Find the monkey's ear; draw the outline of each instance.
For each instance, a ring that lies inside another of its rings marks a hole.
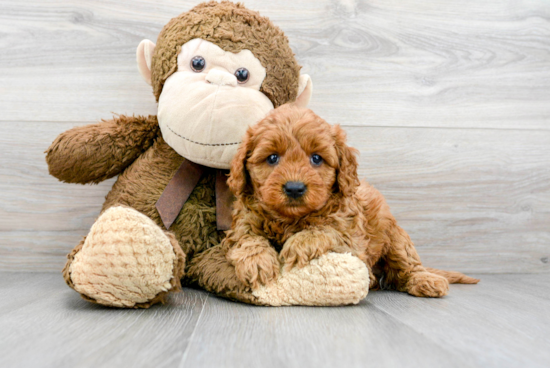
[[[141,41],[137,48],[136,55],[138,66],[140,73],[146,82],[151,86],[151,63],[154,50],[156,45],[151,41],[146,39]]]
[[[304,108],[309,104],[312,94],[313,87],[311,79],[309,75],[305,74],[301,75],[300,74],[298,92],[298,96],[295,102],[297,106]]]

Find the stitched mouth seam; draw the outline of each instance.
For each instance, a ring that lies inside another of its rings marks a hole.
[[[172,130],[170,126],[167,125],[168,129],[174,134],[183,139],[195,144],[206,146],[225,146],[236,145],[240,143],[241,142],[228,143],[208,144],[194,141],[179,134],[173,130]]]

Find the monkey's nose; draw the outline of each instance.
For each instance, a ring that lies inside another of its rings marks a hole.
[[[288,197],[296,199],[302,197],[305,193],[307,189],[306,185],[302,182],[290,181],[283,185],[283,188],[284,192]]]
[[[237,86],[238,82],[235,76],[227,72],[217,69],[211,69],[206,76],[206,81],[212,84],[222,86]]]

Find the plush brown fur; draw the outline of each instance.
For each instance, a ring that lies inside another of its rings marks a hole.
[[[117,175],[127,167],[152,145],[160,132],[157,120],[155,116],[144,117],[140,116],[119,116],[111,120],[103,120],[101,123],[74,128],[58,136],[46,152],[46,160],[51,174],[63,182],[84,184],[89,183],[98,183]]]
[[[158,38],[152,61],[152,84],[157,101],[167,78],[177,70],[177,57],[183,44],[195,38],[200,38],[213,43],[226,51],[237,53],[245,49],[250,50],[266,69],[267,75],[260,90],[270,99],[275,107],[296,99],[297,95],[300,68],[289,45],[288,40],[284,33],[267,18],[260,16],[258,12],[247,9],[240,3],[210,1],[196,6],[190,11],[172,19],[163,29]]]
[[[338,126],[331,126],[310,110],[285,105],[279,108],[258,124],[249,128],[242,144],[232,163],[231,175],[228,183],[237,197],[232,227],[221,245],[236,270],[236,276],[244,283],[253,287],[268,283],[275,279],[282,264],[287,268],[302,267],[311,260],[329,252],[350,252],[362,260],[372,272],[371,288],[384,287],[423,297],[440,297],[447,294],[449,282],[474,283],[480,281],[459,273],[429,269],[423,266],[411,240],[405,231],[399,227],[382,195],[368,183],[359,181],[357,174],[356,150],[347,146],[344,131]],[[296,199],[284,194],[283,185],[291,180],[303,182],[307,189],[302,197]],[[314,153],[324,158],[318,167],[309,161]],[[271,154],[278,154],[281,160],[276,164],[269,164],[266,160]]]
[[[166,186],[184,159],[165,143],[161,135],[156,116],[118,116],[113,119],[96,124],[75,128],[61,134],[45,152],[50,174],[65,182],[72,183],[98,183],[111,177],[119,175],[103,206],[102,212],[115,205],[129,206],[148,216],[159,226],[163,227],[155,205]],[[171,20],[160,33],[152,62],[152,83],[157,101],[165,81],[177,68],[177,57],[182,44],[194,38],[202,38],[217,45],[226,51],[236,52],[248,48],[261,62],[268,72],[260,90],[268,96],[276,107],[296,98],[300,69],[282,31],[267,19],[241,5],[225,1],[218,3],[213,1],[199,5],[191,10]],[[217,245],[225,234],[216,230],[214,187],[215,183],[215,172],[206,172],[192,193],[170,229],[186,256],[185,281],[227,297],[250,303],[256,302],[249,288],[238,281],[235,275],[235,271]],[[81,247],[83,242],[69,254],[64,276],[69,286],[72,286],[68,267]],[[139,306],[146,307],[163,299],[161,295],[150,302]],[[178,271],[184,271],[183,261]]]
[[[118,174],[120,175],[107,196],[101,212],[115,205],[125,205],[133,208],[148,216],[159,226],[164,227],[155,206],[164,189],[179,167],[184,159],[165,143],[160,134],[156,117],[132,117],[122,116],[97,124],[74,128],[60,135],[48,149],[46,158],[51,174],[63,181],[71,183],[95,183]],[[170,229],[174,233],[179,244],[189,259],[198,253],[219,243],[223,233],[216,230],[214,186],[215,185],[214,172],[207,172],[194,190]]]

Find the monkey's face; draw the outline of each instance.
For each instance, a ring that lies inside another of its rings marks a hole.
[[[177,59],[177,70],[166,81],[159,99],[158,119],[164,140],[181,155],[194,162],[216,168],[228,169],[244,134],[249,126],[263,119],[274,107],[272,102],[259,90],[266,75],[266,71],[257,58],[248,49],[237,53],[226,52],[213,43],[200,39],[194,39],[184,44]]]

